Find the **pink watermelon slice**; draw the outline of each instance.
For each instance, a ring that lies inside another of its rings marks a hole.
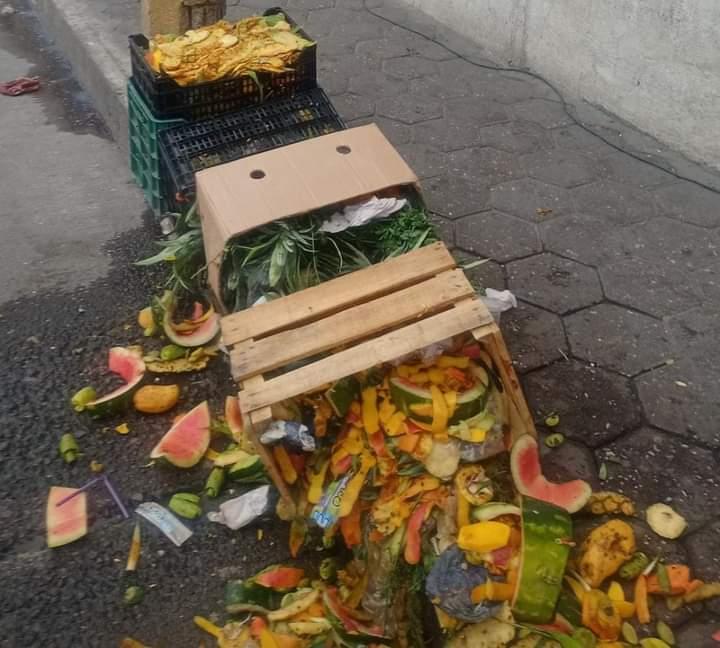
[[[551,503],[566,510],[571,513],[577,512],[586,504],[592,493],[591,485],[581,479],[562,483],[554,483],[547,480],[542,473],[537,441],[533,436],[526,434],[518,438],[513,445],[511,452],[511,468],[514,482],[517,489],[521,494],[529,496],[539,500]]]
[[[225,418],[233,438],[238,442],[242,440],[243,436],[243,423],[238,398],[235,396],[227,396],[225,403]]]
[[[208,448],[210,440],[210,428],[211,418],[207,401],[203,401],[189,412],[176,421],[151,452],[151,459],[163,458],[178,467],[187,468],[194,466],[201,460]]]
[[[87,532],[87,502],[86,493],[81,493],[60,506],[56,505],[64,498],[75,493],[77,489],[57,486],[53,486],[50,490],[47,503],[46,515],[47,545],[51,548],[62,546],[83,537]]]
[[[126,408],[130,401],[133,393],[142,381],[145,371],[145,364],[139,354],[129,349],[122,347],[114,347],[109,350],[108,365],[109,371],[118,375],[127,383],[108,394],[85,405],[85,409],[95,418],[99,418],[119,412]]]

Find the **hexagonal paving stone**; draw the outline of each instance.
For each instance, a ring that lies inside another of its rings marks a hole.
[[[669,185],[658,187],[654,192],[661,209],[669,215],[680,220],[705,227],[717,227],[720,223],[720,195],[688,182],[678,182]]]
[[[529,175],[539,180],[560,186],[569,188],[589,183],[598,177],[600,173],[599,166],[591,159],[577,152],[560,149],[554,149],[523,156],[522,160]]]
[[[514,365],[519,372],[526,372],[546,365],[563,357],[562,352],[567,353],[567,345],[561,321],[558,316],[520,301],[517,307],[501,315],[501,328],[505,337]]]
[[[419,178],[424,179],[439,175],[447,170],[447,155],[428,146],[420,143],[410,142],[410,143],[397,146],[399,152]]]
[[[384,60],[382,66],[383,71],[392,77],[404,80],[437,74],[437,63],[426,59],[415,56],[403,56]]]
[[[535,98],[535,87],[531,81],[515,76],[508,76],[501,73],[495,75],[491,83],[488,83],[484,78],[480,83],[472,82],[477,91],[485,90],[489,98],[504,104],[514,104]]]
[[[544,127],[550,129],[571,124],[572,120],[566,113],[561,103],[545,99],[531,99],[517,104],[513,106],[513,111],[518,118],[538,123]]]
[[[643,188],[649,188],[675,181],[675,178],[666,172],[651,165],[635,159],[621,152],[606,148],[606,154],[600,154],[599,163],[603,177],[622,183]]]
[[[491,187],[490,194],[490,205],[496,209],[531,222],[544,222],[552,218],[572,212],[573,203],[568,191],[560,187],[546,184],[530,178],[517,179]]]
[[[497,261],[504,262],[532,254],[540,250],[540,242],[534,225],[496,211],[490,211],[464,217],[457,222],[456,229],[456,241],[458,246],[470,252],[481,254]]]
[[[663,364],[672,358],[673,353],[662,322],[652,318],[616,305],[606,303],[594,306],[565,317],[564,321],[571,349],[575,356],[603,367],[630,376]]]
[[[445,244],[450,250],[455,246],[455,231],[454,222],[436,214],[430,213],[430,221],[435,229],[437,235]]]
[[[595,254],[602,257],[609,264],[598,269],[605,295],[608,299],[658,317],[676,314],[701,304],[702,298],[700,289],[688,273],[682,269],[667,263],[628,258],[618,256],[610,263],[607,255],[598,250]],[[596,239],[595,244],[602,245]]]
[[[503,105],[496,102],[479,100],[474,97],[465,97],[467,98],[451,99],[445,102],[445,113],[449,120],[467,125],[483,125],[486,126],[509,121],[508,113]]]
[[[657,502],[667,503],[688,519],[690,531],[715,517],[720,506],[720,482],[712,452],[690,444],[675,436],[648,428],[644,428],[620,438],[596,453],[598,461],[604,461],[608,469],[608,478],[604,485],[609,489],[617,490],[633,498],[641,509]]]
[[[712,638],[714,633],[717,632],[719,622],[720,622],[717,611],[714,616],[710,613],[706,613],[693,620],[693,623],[684,626],[675,632],[676,640],[678,646],[686,646],[696,648],[717,648],[717,642]]]
[[[472,90],[461,84],[454,83],[440,75],[439,76],[415,78],[410,81],[411,92],[420,96],[425,96],[432,99],[448,100],[447,99],[473,96]]]
[[[518,297],[556,313],[562,314],[602,301],[602,290],[595,270],[571,260],[562,258],[550,253],[545,253],[513,262],[507,266],[509,287]]]
[[[511,122],[484,127],[478,132],[479,144],[519,155],[531,153],[552,148],[552,139],[546,130],[536,124],[529,122],[515,120]]]
[[[395,147],[411,142],[412,132],[410,127],[395,121],[380,117],[374,117],[368,120],[371,123],[375,123]]]
[[[570,125],[551,130],[552,137],[556,147],[580,151],[588,151],[601,152],[606,155],[608,151],[608,146],[601,140],[577,125]]]
[[[562,433],[567,437],[594,447],[608,442],[624,432],[637,428],[641,421],[640,409],[628,380],[620,376],[595,367],[590,367],[578,361],[561,361],[526,375],[523,379],[524,389],[532,410],[539,417],[555,411],[560,417],[560,425],[554,430]]]
[[[549,448],[544,442],[549,433],[541,429],[540,436],[540,450],[543,474],[550,481],[563,482],[575,479],[581,479],[587,481],[595,489],[599,489],[600,483],[598,476],[598,471],[593,452],[583,444],[566,439],[560,446]]]
[[[376,39],[359,41],[354,48],[357,55],[366,57],[378,61],[411,54],[411,51],[407,43],[402,38],[401,40],[388,38],[378,38]]]
[[[403,95],[407,93],[409,87],[407,82],[392,78],[384,72],[370,69],[357,72],[349,77],[349,88],[351,92],[370,98],[377,99],[392,97],[396,95]]]
[[[689,553],[693,576],[707,582],[720,582],[720,521],[716,521],[684,539],[684,543]],[[720,599],[716,598],[707,601],[706,606],[716,614],[720,614]]]
[[[485,288],[492,288],[496,290],[505,290],[505,282],[504,273],[501,265],[485,258],[469,254],[459,249],[454,255],[455,258],[473,287],[478,291],[484,293]],[[464,268],[467,264],[472,264],[472,267]]]
[[[387,97],[380,99],[377,103],[377,110],[379,114],[388,118],[396,120],[406,124],[413,124],[441,117],[443,113],[442,104],[436,101],[428,101],[414,95],[409,94],[405,94],[397,97]]]
[[[571,214],[558,219],[553,219],[539,226],[541,236],[546,248],[562,256],[566,256],[590,265],[597,266],[612,262],[622,255],[621,245],[624,234],[623,230],[606,220],[601,218],[576,214]]]
[[[348,11],[342,11],[337,8],[334,11],[336,19],[331,27],[330,36],[339,41],[341,40],[350,44],[353,51],[359,42],[373,39],[380,35],[380,28],[383,24],[380,20],[365,13],[355,13]],[[324,40],[320,45],[321,49],[324,54]],[[347,16],[348,20],[341,20],[343,14]]]
[[[346,121],[350,121],[371,116],[375,113],[375,105],[373,101],[365,97],[351,93],[347,93],[339,96],[333,97],[333,104],[342,118]]]
[[[602,181],[578,187],[572,190],[573,199],[579,213],[602,217],[612,222],[622,224],[629,224],[643,222],[655,216],[656,211],[652,195],[645,191],[622,184],[608,181]]]
[[[424,184],[426,202],[431,210],[448,218],[455,219],[470,214],[480,212],[488,207],[489,189],[481,180],[450,174],[444,174],[427,180]]]
[[[415,141],[426,143],[439,150],[446,151],[451,151],[482,144],[481,134],[483,129],[480,125],[474,124],[450,116],[417,124],[413,127]]]
[[[497,184],[512,178],[519,178],[525,175],[524,169],[516,157],[506,152],[487,147],[475,147],[452,152],[448,156],[448,167],[450,172],[465,175],[471,175],[492,184]]]
[[[686,433],[687,425],[684,412],[684,408],[690,397],[688,386],[689,379],[684,370],[679,364],[674,363],[653,370],[643,374],[635,379],[635,383],[643,410],[649,423],[655,426],[676,434]]]
[[[661,262],[682,268],[695,269],[706,267],[720,258],[720,234],[716,231],[710,232],[706,229],[664,217],[659,217],[648,222],[631,226],[626,231],[624,250],[630,256],[635,256],[654,263]]]

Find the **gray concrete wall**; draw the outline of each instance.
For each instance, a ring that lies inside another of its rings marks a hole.
[[[696,160],[720,170],[720,0],[405,0],[410,4],[479,43],[498,62],[526,66],[549,79],[565,91],[571,101],[579,98],[601,106]]]

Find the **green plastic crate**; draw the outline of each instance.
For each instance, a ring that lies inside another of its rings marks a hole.
[[[143,191],[146,201],[156,214],[161,214],[165,212],[168,204],[163,192],[164,183],[161,178],[159,140],[159,134],[162,130],[185,123],[185,119],[156,119],[136,88],[132,79],[129,79],[127,89],[128,103],[130,167],[135,181]]]

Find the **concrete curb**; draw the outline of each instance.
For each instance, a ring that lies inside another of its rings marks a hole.
[[[32,5],[44,29],[73,67],[73,72],[92,100],[105,121],[116,142],[126,152],[128,148],[128,126],[126,85],[129,74],[129,61],[127,49],[121,49],[109,39],[103,40],[101,36],[107,32],[107,26],[87,12],[87,3],[82,0],[32,0]]]

